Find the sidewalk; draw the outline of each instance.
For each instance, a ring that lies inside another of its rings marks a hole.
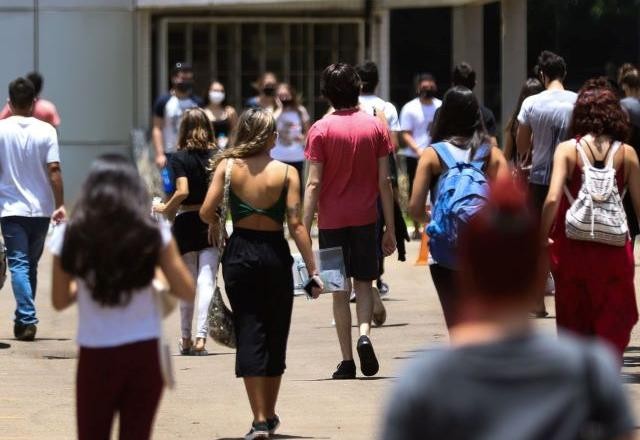
[[[388,259],[386,280],[392,288],[387,302],[388,321],[383,328],[373,330],[372,339],[381,364],[381,371],[375,378],[350,381],[333,381],[329,379],[339,359],[337,340],[331,322],[331,299],[325,296],[314,302],[296,298],[288,355],[288,367],[279,401],[279,413],[283,420],[280,438],[365,440],[376,439],[388,391],[407,360],[426,346],[446,343],[447,337],[440,307],[426,268],[413,266],[419,242],[411,242],[408,248],[408,263],[398,263],[394,257]],[[77,311],[73,308],[63,313],[55,313],[49,304],[51,257],[46,253],[41,264],[38,302],[40,321],[37,343],[14,342],[12,332],[12,317],[14,304],[9,281],[0,292],[0,437],[5,440],[28,439],[71,439],[75,437],[74,385],[76,362],[75,328]],[[174,357],[178,383],[177,390],[165,392],[157,418],[154,439],[239,439],[249,429],[251,414],[242,383],[234,377],[234,356],[232,351],[220,347],[210,341],[208,345],[211,355],[207,357]],[[640,421],[640,335],[635,331],[625,362],[624,375]],[[176,342],[179,335],[179,315],[175,312],[167,321],[167,332]],[[554,319],[536,321],[547,331],[555,331]],[[553,298],[547,298],[547,307],[553,311]]]

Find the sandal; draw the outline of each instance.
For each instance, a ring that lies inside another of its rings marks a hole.
[[[198,338],[200,337],[196,338],[196,344],[192,347],[191,354],[195,356],[204,356],[208,355],[208,352],[205,347],[204,344],[206,342],[206,338]],[[199,340],[203,340],[203,343],[201,348],[197,347]]]

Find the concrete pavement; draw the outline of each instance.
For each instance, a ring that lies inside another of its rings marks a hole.
[[[391,285],[391,295],[385,303],[388,315],[387,324],[373,331],[372,338],[382,368],[376,377],[351,381],[333,381],[329,379],[340,357],[334,329],[331,324],[331,299],[326,296],[314,302],[296,298],[288,354],[288,364],[279,401],[279,413],[283,420],[280,438],[366,440],[376,438],[388,392],[407,359],[426,346],[446,343],[447,337],[441,310],[426,267],[413,266],[419,243],[413,241],[408,248],[409,262],[400,263],[393,257],[388,259],[386,281]],[[50,305],[50,255],[46,252],[41,263],[37,303],[40,321],[37,341],[33,343],[13,341],[12,326],[14,303],[9,280],[0,292],[0,438],[7,440],[28,439],[71,439],[75,437],[74,386],[77,350],[75,342],[76,312],[75,306],[62,313],[55,313]],[[174,357],[174,366],[177,373],[177,388],[164,394],[155,426],[154,439],[238,439],[249,429],[251,413],[241,380],[234,378],[234,353],[209,341],[210,357]],[[640,335],[635,331],[625,360],[624,377],[640,421]],[[175,311],[166,322],[167,333],[174,342],[179,336],[179,314]],[[554,331],[555,324],[553,318],[536,322],[547,331]],[[553,311],[553,298],[547,298],[548,309]]]

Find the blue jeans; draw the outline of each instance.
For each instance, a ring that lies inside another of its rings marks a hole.
[[[33,217],[11,216],[0,219],[0,224],[2,228],[2,233],[7,251],[8,266],[11,274],[11,283],[16,302],[15,323],[25,325],[38,323],[36,316],[35,301],[37,282],[37,265],[42,254],[48,230],[50,219],[43,217]]]

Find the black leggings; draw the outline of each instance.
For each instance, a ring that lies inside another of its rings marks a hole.
[[[292,259],[288,244],[284,237],[283,231],[261,231],[235,228],[223,255],[222,266],[226,290],[233,312],[237,346],[236,357],[236,376],[241,377],[266,376],[271,377],[281,376],[285,369],[286,348],[290,325],[293,303],[293,294]]]
[[[437,264],[434,264],[430,266],[430,273],[442,307],[447,328],[451,328],[456,323],[457,317],[457,308],[459,297],[459,291],[456,278],[456,272]]]

